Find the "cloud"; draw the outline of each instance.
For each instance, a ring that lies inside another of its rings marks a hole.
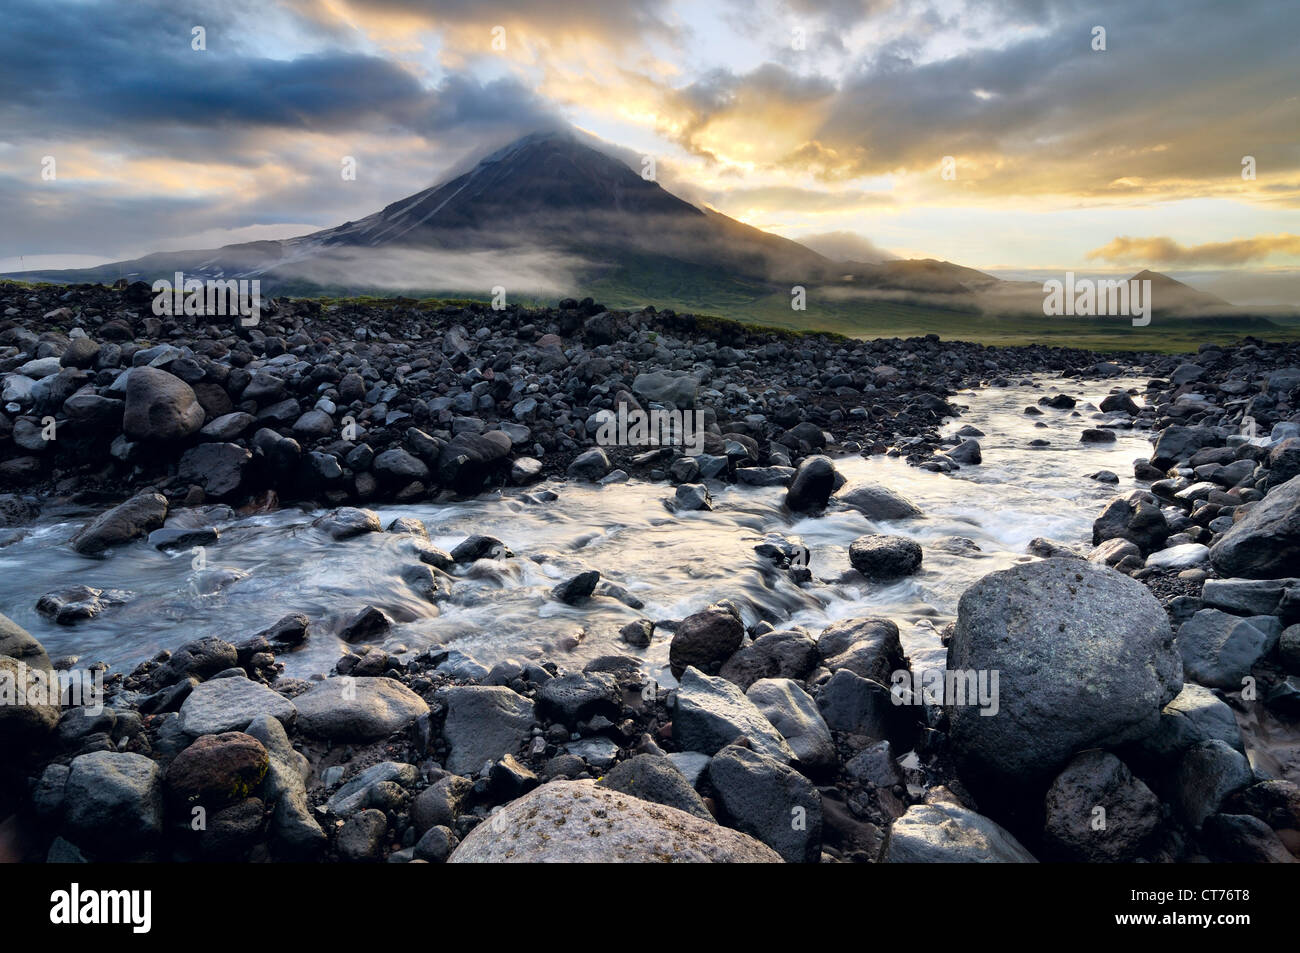
[[[1240,265],[1265,259],[1273,255],[1300,256],[1300,235],[1286,234],[1274,234],[1187,246],[1167,237],[1138,238],[1123,236],[1087,253],[1088,260],[1098,260],[1127,265],[1140,264],[1192,266],[1215,265]]]
[[[798,236],[795,240],[807,247],[834,261],[847,261],[875,263],[898,257],[881,248],[869,239],[855,232],[845,231],[834,231],[825,233]]]

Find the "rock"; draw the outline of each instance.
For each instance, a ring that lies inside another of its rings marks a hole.
[[[511,451],[511,439],[500,430],[480,434],[467,432],[457,433],[438,455],[437,470],[439,482],[462,492],[476,492],[499,464]]]
[[[999,672],[998,715],[986,718],[975,705],[946,705],[950,723],[950,738],[963,778],[1021,784],[1055,774],[1077,751],[1104,744],[1108,746],[1139,739],[1156,729],[1161,710],[1182,688],[1182,667],[1164,609],[1144,585],[1112,570],[1075,560],[1050,559],[989,574],[963,593],[948,651],[949,671]]]
[[[133,594],[120,590],[102,590],[79,585],[48,593],[39,598],[36,607],[37,611],[63,625],[71,625],[100,615],[105,609],[125,604]]]
[[[1280,612],[1283,599],[1290,589],[1300,590],[1300,579],[1292,578],[1276,579],[1210,579],[1205,582],[1202,592],[1202,598],[1206,606],[1244,615],[1276,615]]]
[[[884,738],[895,712],[889,689],[877,682],[857,675],[847,669],[840,669],[817,691],[816,700],[824,721],[831,730],[873,739]]]
[[[161,769],[152,760],[140,754],[126,752],[96,751],[72,759],[64,793],[63,831],[72,841],[80,845],[136,853],[139,848],[146,847],[162,833],[164,813]]]
[[[1110,539],[1121,538],[1133,542],[1144,555],[1162,548],[1171,533],[1163,512],[1150,496],[1137,490],[1130,495],[1113,499],[1093,523],[1093,545],[1097,546]]]
[[[624,625],[619,631],[620,638],[629,645],[636,647],[646,647],[651,644],[655,623],[647,619],[638,619]]]
[[[1204,741],[1219,739],[1239,751],[1244,751],[1240,731],[1231,708],[1219,699],[1208,689],[1193,682],[1185,682],[1181,692],[1164,708],[1156,731],[1139,742],[1138,747],[1142,754],[1166,762],[1176,759],[1186,750]]]
[[[777,631],[764,634],[735,652],[722,666],[718,674],[739,686],[743,691],[747,691],[757,680],[768,678],[790,678],[802,680],[810,675],[818,662],[817,645],[803,631]]]
[[[554,781],[505,806],[469,834],[451,856],[450,863],[518,862],[531,863],[545,862],[596,863],[619,862],[780,862],[779,855],[751,837],[669,807],[597,786],[594,781]]]
[[[1096,428],[1087,428],[1082,431],[1080,438],[1080,442],[1084,443],[1097,444],[1108,443],[1106,444],[1116,443],[1116,433],[1112,430]]]
[[[591,481],[596,481],[608,474],[612,466],[606,453],[601,448],[593,448],[580,454],[573,459],[568,468],[567,474],[570,478]]]
[[[1194,746],[1185,753],[1179,765],[1174,784],[1173,801],[1189,825],[1198,831],[1206,818],[1215,813],[1229,796],[1253,783],[1254,776],[1246,757],[1222,741],[1215,739]]]
[[[367,768],[339,787],[326,803],[326,809],[331,813],[341,817],[350,816],[368,807],[379,807],[374,802],[376,795],[384,790],[380,785],[396,785],[399,790],[413,786],[419,778],[419,770],[414,765],[386,760]]]
[[[591,597],[601,576],[598,571],[591,570],[583,572],[556,586],[551,591],[552,597],[567,604],[574,605],[584,603]]]
[[[993,821],[953,801],[936,799],[928,803],[913,805],[890,825],[883,860],[889,863],[1035,863],[1035,859],[1010,833]]]
[[[632,388],[634,395],[644,401],[669,404],[678,409],[686,409],[695,407],[699,379],[688,375],[672,375],[659,371],[647,373],[638,374],[633,382]]]
[[[72,538],[72,546],[79,553],[86,555],[95,555],[113,546],[122,544],[137,538],[147,536],[149,532],[162,527],[168,508],[167,499],[157,492],[144,491],[89,522]]]
[[[393,624],[386,614],[374,606],[367,606],[355,613],[338,634],[340,638],[349,643],[363,642],[381,639],[391,629]]]
[[[744,626],[737,613],[728,605],[714,604],[683,619],[674,633],[669,650],[669,658],[672,674],[678,678],[689,665],[706,672],[714,670],[729,658],[740,646],[744,637]]]
[[[1179,462],[1187,460],[1197,451],[1204,448],[1222,446],[1224,441],[1214,430],[1206,428],[1171,425],[1160,432],[1156,440],[1150,461],[1151,465],[1162,471],[1169,469]]]
[[[418,859],[433,863],[444,863],[459,844],[459,840],[451,829],[445,826],[438,826],[428,829],[416,844],[414,850],[414,856]]]
[[[922,510],[911,501],[889,488],[878,485],[863,485],[859,484],[842,490],[836,494],[835,499],[847,507],[858,510],[868,519],[874,521],[889,521],[915,518],[923,515]]]
[[[335,845],[341,860],[348,862],[376,862],[382,859],[388,822],[383,810],[367,809],[348,818],[339,832]]]
[[[209,678],[221,672],[235,667],[238,663],[238,652],[234,645],[213,636],[209,636],[181,645],[170,657],[151,673],[150,684],[156,689],[164,687],[191,675],[201,680]],[[246,723],[246,719],[235,727]]]
[[[374,532],[380,532],[382,528],[378,514],[371,510],[353,507],[343,507],[332,511],[316,519],[312,525],[326,533],[334,540],[339,541]]]
[[[681,749],[700,752],[711,755],[741,737],[748,738],[754,750],[785,762],[793,761],[794,753],[777,730],[733,683],[721,678],[707,676],[692,667],[683,672],[676,694],[676,710],[673,721],[673,737]]]
[[[180,728],[192,737],[238,731],[259,715],[270,715],[286,726],[292,725],[297,715],[295,703],[262,684],[243,677],[228,677],[204,682],[193,689],[180,709]]]
[[[891,789],[906,782],[901,769],[895,759],[892,746],[888,740],[882,740],[867,747],[855,755],[844,766],[844,774],[862,784],[869,783],[878,788]]]
[[[889,685],[894,672],[906,666],[897,625],[889,619],[873,617],[862,617],[837,621],[822,631],[817,640],[817,649],[831,672],[846,668],[859,676]]]
[[[424,700],[396,680],[382,677],[342,677],[328,678],[294,700],[298,713],[298,727],[306,735],[343,742],[368,742],[386,738],[406,728],[430,710]]]
[[[1251,668],[1277,644],[1278,631],[1259,628],[1251,619],[1230,615],[1216,609],[1201,609],[1179,628],[1177,644],[1186,675],[1200,684],[1232,691],[1241,689],[1243,679],[1250,674]],[[1262,623],[1275,621],[1270,617],[1252,617]]]
[[[746,697],[777,730],[793,752],[798,763],[803,770],[813,773],[829,770],[836,765],[836,752],[830,731],[814,699],[794,680],[787,678],[763,678],[753,683],[746,692]]]
[[[207,826],[200,834],[200,850],[204,857],[216,861],[236,861],[244,859],[247,851],[262,839],[262,828],[265,815],[265,804],[260,798],[248,798],[211,813]]]
[[[504,687],[466,686],[447,689],[439,695],[448,704],[444,733],[451,750],[446,762],[446,768],[455,774],[466,775],[476,774],[488,763],[497,761],[502,755],[517,753],[530,737],[535,718],[533,702]]]
[[[616,720],[621,713],[622,695],[617,681],[612,675],[604,673],[570,673],[550,679],[538,692],[536,698],[536,712],[543,718],[562,722],[573,730],[579,722],[588,721],[597,715]]]
[[[1264,499],[1256,504],[1211,547],[1210,560],[1215,572],[1224,577],[1271,578],[1300,575],[1300,477],[1295,477],[1270,491]]]
[[[411,812],[412,823],[419,836],[437,826],[453,827],[458,815],[462,813],[462,805],[473,789],[473,782],[462,776],[450,774],[439,779],[419,794],[412,803]]]
[[[702,483],[682,483],[676,488],[673,505],[676,511],[681,512],[689,511],[712,510],[712,499],[706,485]]]
[[[1139,855],[1160,824],[1161,808],[1157,797],[1113,754],[1094,749],[1077,755],[1056,778],[1047,792],[1045,807],[1045,841],[1065,859],[1080,862],[1122,863],[1130,861]]]
[[[198,432],[204,424],[205,413],[192,388],[179,378],[157,368],[141,366],[132,368],[127,379],[123,429],[129,439],[144,441],[173,441],[182,439]]]
[[[815,863],[820,859],[822,834],[821,798],[816,788],[799,773],[780,761],[743,747],[733,745],[724,748],[715,755],[709,766],[709,778],[724,816],[738,829],[762,841],[791,863]]]
[[[709,822],[714,822],[714,818],[699,795],[674,763],[662,754],[642,754],[620,763],[612,769],[598,782],[601,787],[633,796],[649,802],[671,807]]]
[[[1140,413],[1140,409],[1130,395],[1124,392],[1109,395],[1100,402],[1099,409],[1105,413],[1122,413],[1132,416],[1136,416]]]
[[[819,510],[825,507],[836,487],[837,472],[830,458],[823,455],[814,455],[805,458],[801,461],[791,482],[785,498],[785,505],[795,512],[807,512]]]
[[[905,537],[886,535],[868,535],[856,539],[849,547],[849,559],[853,568],[869,579],[876,580],[894,579],[913,574],[919,569],[922,561],[922,550],[919,544]]]
[[[54,730],[60,719],[57,691],[48,662],[42,667],[34,667],[33,662],[0,655],[0,753],[21,752],[40,743]]]
[[[959,444],[947,451],[945,455],[959,465],[979,465],[982,461],[982,453],[981,446],[977,440],[967,438],[962,440]]]
[[[172,760],[165,773],[166,786],[171,795],[183,804],[201,804],[210,811],[248,798],[263,780],[269,768],[269,754],[260,741],[242,732],[228,732],[221,734],[201,736]]]
[[[0,656],[6,656],[29,667],[47,670],[51,668],[50,660],[41,644],[23,628],[4,615],[0,613]]]
[[[512,484],[520,486],[534,482],[541,478],[543,467],[541,461],[534,458],[525,456],[517,458],[511,463],[510,478]]]
[[[1136,544],[1126,539],[1116,537],[1105,541],[1095,547],[1087,557],[1090,562],[1113,567],[1129,558],[1136,560],[1142,560],[1141,551]]]
[[[204,443],[187,450],[181,457],[179,463],[179,475],[182,480],[202,486],[209,498],[217,499],[235,494],[242,484],[244,469],[253,456],[248,449],[232,443]]]
[[[261,742],[269,755],[269,766],[262,788],[262,796],[272,808],[271,828],[273,848],[286,859],[305,860],[315,858],[326,846],[327,838],[310,811],[306,795],[305,780],[311,769],[306,757],[293,749],[282,724],[272,716],[263,714],[253,719],[245,729],[245,733]]]
[[[1206,818],[1203,828],[1203,837],[1212,852],[1224,861],[1230,863],[1300,863],[1273,830],[1261,820],[1249,815],[1237,815],[1218,813]]]
[[[1209,559],[1209,547],[1198,543],[1187,543],[1173,546],[1151,554],[1145,561],[1145,567],[1163,570],[1185,569],[1206,564]]]
[[[510,558],[513,554],[501,540],[491,536],[483,535],[472,535],[454,547],[450,554],[452,561],[457,564],[468,563],[487,558],[493,559]]]

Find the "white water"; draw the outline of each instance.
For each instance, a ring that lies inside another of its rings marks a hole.
[[[669,634],[660,629],[648,650],[631,649],[616,638],[618,627],[635,618],[678,619],[724,597],[741,603],[748,621],[806,625],[815,634],[831,620],[869,614],[895,618],[914,664],[943,666],[938,630],[954,616],[960,594],[981,575],[1026,560],[1026,544],[1037,535],[1085,548],[1091,541],[1091,525],[1107,499],[1134,486],[1131,462],[1150,453],[1145,432],[1119,430],[1115,445],[1081,445],[1079,432],[1107,417],[1088,407],[1124,381],[1105,383],[1058,381],[962,394],[954,402],[970,407],[945,432],[970,424],[982,430],[983,463],[947,476],[910,467],[900,459],[848,457],[836,461],[847,480],[882,483],[910,498],[925,511],[925,519],[873,524],[856,512],[841,511],[814,518],[793,518],[782,510],[783,490],[712,485],[715,511],[670,515],[663,506],[673,487],[639,482],[600,487],[559,482],[528,490],[555,489],[560,499],[540,505],[520,501],[525,491],[512,490],[450,505],[378,507],[384,526],[400,515],[423,519],[435,544],[447,550],[472,532],[499,536],[516,558],[458,567],[447,597],[431,604],[401,580],[401,568],[416,563],[409,538],[385,532],[336,543],[309,525],[315,515],[293,509],[222,524],[220,541],[207,548],[208,573],[196,579],[189,553],[160,553],[140,540],[98,561],[75,555],[67,543],[88,513],[41,524],[29,537],[0,551],[0,609],[43,641],[51,656],[80,655],[82,664],[102,660],[123,671],[158,651],[207,634],[239,642],[294,610],[313,618],[313,635],[304,649],[281,656],[292,676],[329,671],[345,646],[333,635],[352,613],[371,603],[400,622],[383,645],[417,651],[431,644],[446,643],[489,665],[503,658],[547,657],[573,669],[599,654],[637,654],[664,685]],[[925,550],[921,572],[889,586],[866,582],[848,567],[847,548],[854,538],[870,532],[900,533],[918,540]],[[131,590],[132,602],[74,626],[59,626],[35,613],[36,600],[45,592],[76,584]],[[646,603],[640,612],[607,597],[573,608],[548,597],[552,585],[592,567]],[[800,588],[752,549],[771,532],[798,537],[810,548],[813,583]],[[1021,409],[1056,389],[1081,399],[1076,412],[1044,409],[1043,417],[1025,417]],[[982,552],[956,556],[934,545],[944,536],[973,539]],[[248,574],[205,595],[194,588],[230,568]],[[1085,478],[1100,468],[1120,475],[1118,488]],[[1046,450],[1027,447],[1035,437],[1052,442]]]

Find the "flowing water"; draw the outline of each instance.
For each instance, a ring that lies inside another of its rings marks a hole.
[[[617,652],[643,655],[648,673],[667,686],[667,633],[660,629],[649,649],[631,649],[618,639],[617,629],[634,618],[676,620],[722,597],[739,602],[748,622],[806,625],[815,634],[831,620],[881,614],[896,619],[915,667],[943,667],[939,630],[954,616],[960,593],[984,574],[1025,560],[1028,541],[1038,536],[1087,547],[1092,523],[1109,497],[1132,487],[1132,461],[1149,453],[1145,432],[1119,429],[1116,444],[1080,444],[1079,432],[1105,418],[1094,407],[1113,387],[1137,382],[1042,381],[964,393],[953,399],[970,410],[946,426],[947,433],[969,424],[982,430],[983,463],[946,475],[913,468],[897,458],[843,457],[836,464],[848,480],[884,484],[916,502],[926,518],[877,524],[850,510],[803,518],[782,511],[783,489],[713,485],[714,510],[671,514],[663,505],[672,487],[635,481],[603,487],[560,483],[490,494],[462,503],[379,507],[384,526],[399,515],[423,519],[433,543],[447,550],[473,532],[499,536],[517,555],[456,568],[454,582],[432,603],[402,579],[402,570],[417,563],[410,537],[383,532],[336,543],[310,523],[318,513],[289,509],[220,524],[221,539],[206,549],[207,569],[196,573],[189,552],[160,553],[142,541],[118,548],[106,559],[81,558],[67,543],[90,513],[65,513],[41,523],[27,538],[0,550],[0,609],[39,638],[52,656],[79,655],[83,664],[101,660],[122,671],[159,651],[207,634],[238,642],[296,610],[313,618],[312,636],[302,649],[281,656],[291,676],[330,671],[344,646],[335,633],[358,608],[377,605],[398,622],[382,645],[414,652],[438,643],[455,648],[490,666],[499,659],[547,657],[574,669],[590,658]],[[846,551],[853,538],[872,532],[898,533],[916,539],[925,550],[919,574],[892,584],[868,583],[850,569]],[[130,591],[130,602],[73,626],[59,626],[34,611],[40,595],[75,584]],[[645,603],[640,612],[608,596],[574,608],[549,597],[550,587],[589,567]],[[813,581],[801,587],[753,550],[767,532],[797,538],[810,548]],[[1045,409],[1042,417],[1025,416],[1022,408],[1059,389],[1081,399],[1076,411]],[[1120,474],[1119,488],[1086,478],[1101,468]],[[532,504],[524,496],[549,487],[560,495],[556,501]],[[980,551],[963,553],[948,537],[972,540]],[[1028,447],[1035,438],[1051,442],[1045,449]]]

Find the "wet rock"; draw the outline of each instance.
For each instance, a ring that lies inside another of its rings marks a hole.
[[[437,826],[451,827],[462,810],[463,805],[472,792],[473,782],[467,778],[451,774],[440,778],[419,794],[412,803],[411,818],[416,831],[420,835]]]
[[[653,621],[646,619],[638,619],[626,624],[619,630],[620,638],[626,643],[635,647],[648,647],[651,643],[655,625]]]
[[[609,459],[604,450],[596,448],[581,453],[575,457],[567,469],[567,473],[570,478],[591,481],[596,481],[608,474],[612,466]]]
[[[1140,739],[1157,728],[1161,710],[1182,688],[1182,666],[1164,610],[1146,587],[1114,571],[1076,560],[1051,559],[989,574],[965,592],[959,602],[957,623],[949,644],[947,669],[954,671],[999,672],[998,716],[985,718],[977,706],[947,706],[951,740],[963,778],[1021,784],[1055,773],[1079,750]]]
[[[600,572],[592,570],[583,572],[554,587],[551,591],[552,597],[567,604],[574,605],[586,602],[592,595],[600,578]]]
[[[392,628],[393,622],[385,613],[373,606],[366,606],[355,614],[340,631],[340,638],[349,643],[365,642],[382,638]]]
[[[824,629],[817,639],[817,649],[831,672],[846,669],[860,676],[885,684],[889,684],[893,672],[906,666],[898,627],[892,620],[874,617],[863,617],[837,621]]]
[[[837,473],[831,459],[823,455],[808,456],[801,461],[785,497],[785,505],[795,512],[807,512],[819,510],[825,507],[836,486]]]
[[[109,510],[91,521],[73,537],[72,546],[78,552],[85,555],[96,555],[109,548],[147,535],[151,531],[162,527],[168,508],[167,499],[158,493],[145,491]]]
[[[849,559],[854,569],[869,579],[876,580],[894,579],[913,574],[919,570],[922,560],[922,550],[919,544],[905,537],[886,535],[869,535],[858,538],[849,546]]]
[[[889,488],[879,485],[863,485],[859,484],[840,490],[834,498],[847,507],[858,510],[869,520],[878,521],[891,521],[921,517],[924,513],[916,504]]]
[[[685,618],[678,626],[670,643],[669,656],[671,670],[674,676],[680,678],[683,671],[690,665],[707,672],[714,670],[730,657],[740,646],[744,637],[744,626],[738,615],[730,606],[719,604],[710,606]]]
[[[604,673],[569,673],[549,680],[538,692],[536,698],[537,714],[544,718],[559,721],[571,728],[596,716],[603,716],[610,719],[618,718],[621,711],[622,696],[617,681],[612,675]]]
[[[449,827],[437,826],[427,830],[414,847],[414,857],[431,863],[444,863],[459,844],[459,840],[455,834]]]
[[[1133,542],[1144,555],[1162,549],[1171,532],[1164,514],[1149,495],[1136,491],[1128,496],[1114,498],[1106,507],[1093,525],[1093,545],[1097,546],[1108,540],[1119,538]]]
[[[133,594],[120,590],[104,590],[83,586],[74,586],[46,594],[39,599],[36,606],[37,611],[63,625],[71,625],[97,616],[107,609],[125,604]]]
[[[314,521],[313,526],[328,534],[333,540],[340,541],[382,530],[378,514],[370,510],[353,507],[342,507],[326,514]]]
[[[675,510],[681,512],[703,510],[712,510],[712,498],[706,486],[701,483],[682,483],[676,489],[673,503]]]
[[[206,679],[238,665],[237,648],[226,641],[213,636],[208,636],[182,645],[150,675],[150,682],[155,689],[169,685],[191,675],[201,679]]]
[[[840,669],[817,691],[816,700],[824,721],[832,731],[874,739],[884,738],[888,732],[895,708],[888,688],[875,681],[858,676],[848,669]]]
[[[186,451],[181,457],[179,465],[179,476],[188,482],[201,486],[209,497],[216,499],[229,496],[237,492],[242,484],[244,471],[252,456],[251,451],[234,443],[205,443]]]
[[[513,555],[501,540],[491,536],[483,535],[472,535],[461,542],[451,551],[450,556],[454,563],[469,563],[482,559],[493,559],[508,558]]]
[[[802,631],[776,631],[763,635],[736,651],[723,665],[718,674],[739,686],[743,691],[747,691],[757,680],[768,678],[791,678],[801,680],[811,674],[818,661],[817,645]]]

